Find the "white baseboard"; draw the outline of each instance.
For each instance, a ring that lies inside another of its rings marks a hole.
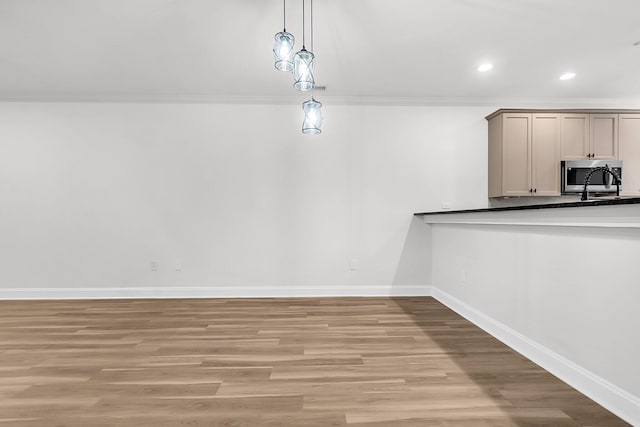
[[[591,399],[634,426],[640,426],[640,398],[633,395],[532,340],[447,293],[434,286],[431,286],[432,296],[446,306],[462,316],[505,344],[540,366]]]
[[[140,298],[263,298],[286,297],[359,297],[394,296],[431,296],[431,286],[425,286],[373,287],[356,286],[298,287],[294,286],[278,287],[150,287],[62,288],[8,288],[0,289],[0,300],[64,299],[117,299]]]

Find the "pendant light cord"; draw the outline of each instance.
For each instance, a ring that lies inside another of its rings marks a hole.
[[[306,0],[303,0],[303,9],[302,7],[303,13],[303,50],[305,47],[305,6]]]
[[[310,49],[313,54],[313,0],[310,0]],[[314,92],[315,84],[313,84],[311,90],[311,99],[314,100]]]
[[[283,0],[283,32],[286,32],[286,0]]]
[[[310,49],[312,53],[313,51],[313,0],[310,0]]]

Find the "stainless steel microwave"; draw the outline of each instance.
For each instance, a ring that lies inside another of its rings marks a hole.
[[[561,161],[561,193],[581,193],[584,188],[585,180],[590,172],[595,168],[600,167],[608,167],[621,181],[622,177],[622,161],[614,160],[581,160],[577,161]],[[598,171],[592,174],[589,186],[589,192],[596,193],[616,193],[616,186],[612,175],[606,172]]]

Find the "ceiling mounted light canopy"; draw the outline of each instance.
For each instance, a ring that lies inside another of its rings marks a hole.
[[[477,70],[480,72],[485,72],[490,70],[493,69],[493,65],[489,63],[484,63],[480,65]]]
[[[293,54],[293,50],[295,42],[294,36],[286,31],[286,0],[283,0],[283,31],[276,33],[274,37],[275,41],[273,49],[274,57],[275,63],[274,61],[275,68],[281,71],[290,72],[294,69]]]
[[[294,55],[294,67],[293,72],[295,81],[294,86],[297,90],[305,92],[312,90],[315,84],[314,77],[314,62],[315,56],[311,51],[307,51],[305,45],[305,6],[306,0],[303,0],[303,45],[301,50]],[[311,40],[313,37],[313,4],[311,0]]]
[[[566,72],[560,76],[560,80],[568,80],[573,79],[576,75],[576,73],[572,72]]]

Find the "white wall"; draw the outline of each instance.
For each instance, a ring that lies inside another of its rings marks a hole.
[[[188,287],[224,288],[229,295],[310,294],[358,294],[415,293],[430,281],[428,232],[411,220],[413,212],[439,209],[443,200],[455,208],[486,206],[486,123],[483,117],[492,110],[484,108],[339,106],[324,104],[325,123],[323,135],[302,136],[300,105],[238,105],[75,103],[1,103],[0,108],[0,261],[0,289],[21,290],[32,288],[85,288]],[[349,260],[359,259],[359,270],[350,271]],[[159,271],[150,272],[150,261],[158,261]],[[458,163],[469,173],[455,173]],[[183,271],[174,270],[179,262]]]
[[[82,290],[102,288],[115,289],[110,295],[128,296],[127,289],[145,287],[147,295],[167,295],[161,291],[170,287],[176,295],[192,287],[205,287],[204,295],[355,295],[400,293],[419,294],[431,283],[507,326],[632,393],[640,396],[637,332],[638,316],[637,255],[640,251],[638,230],[625,230],[449,225],[426,226],[411,216],[415,212],[439,210],[442,202],[449,202],[453,210],[486,206],[486,123],[483,117],[494,109],[475,107],[405,107],[341,106],[326,104],[324,134],[310,137],[300,134],[300,106],[247,105],[32,103],[0,103],[0,296],[83,296]],[[349,259],[359,259],[359,270],[349,270]],[[150,271],[150,261],[158,261],[159,271]]]
[[[433,246],[433,285],[528,338],[596,375],[636,396],[640,396],[640,341],[638,337],[640,289],[638,279],[638,256],[640,252],[640,228],[611,228],[434,224],[432,228]]]

